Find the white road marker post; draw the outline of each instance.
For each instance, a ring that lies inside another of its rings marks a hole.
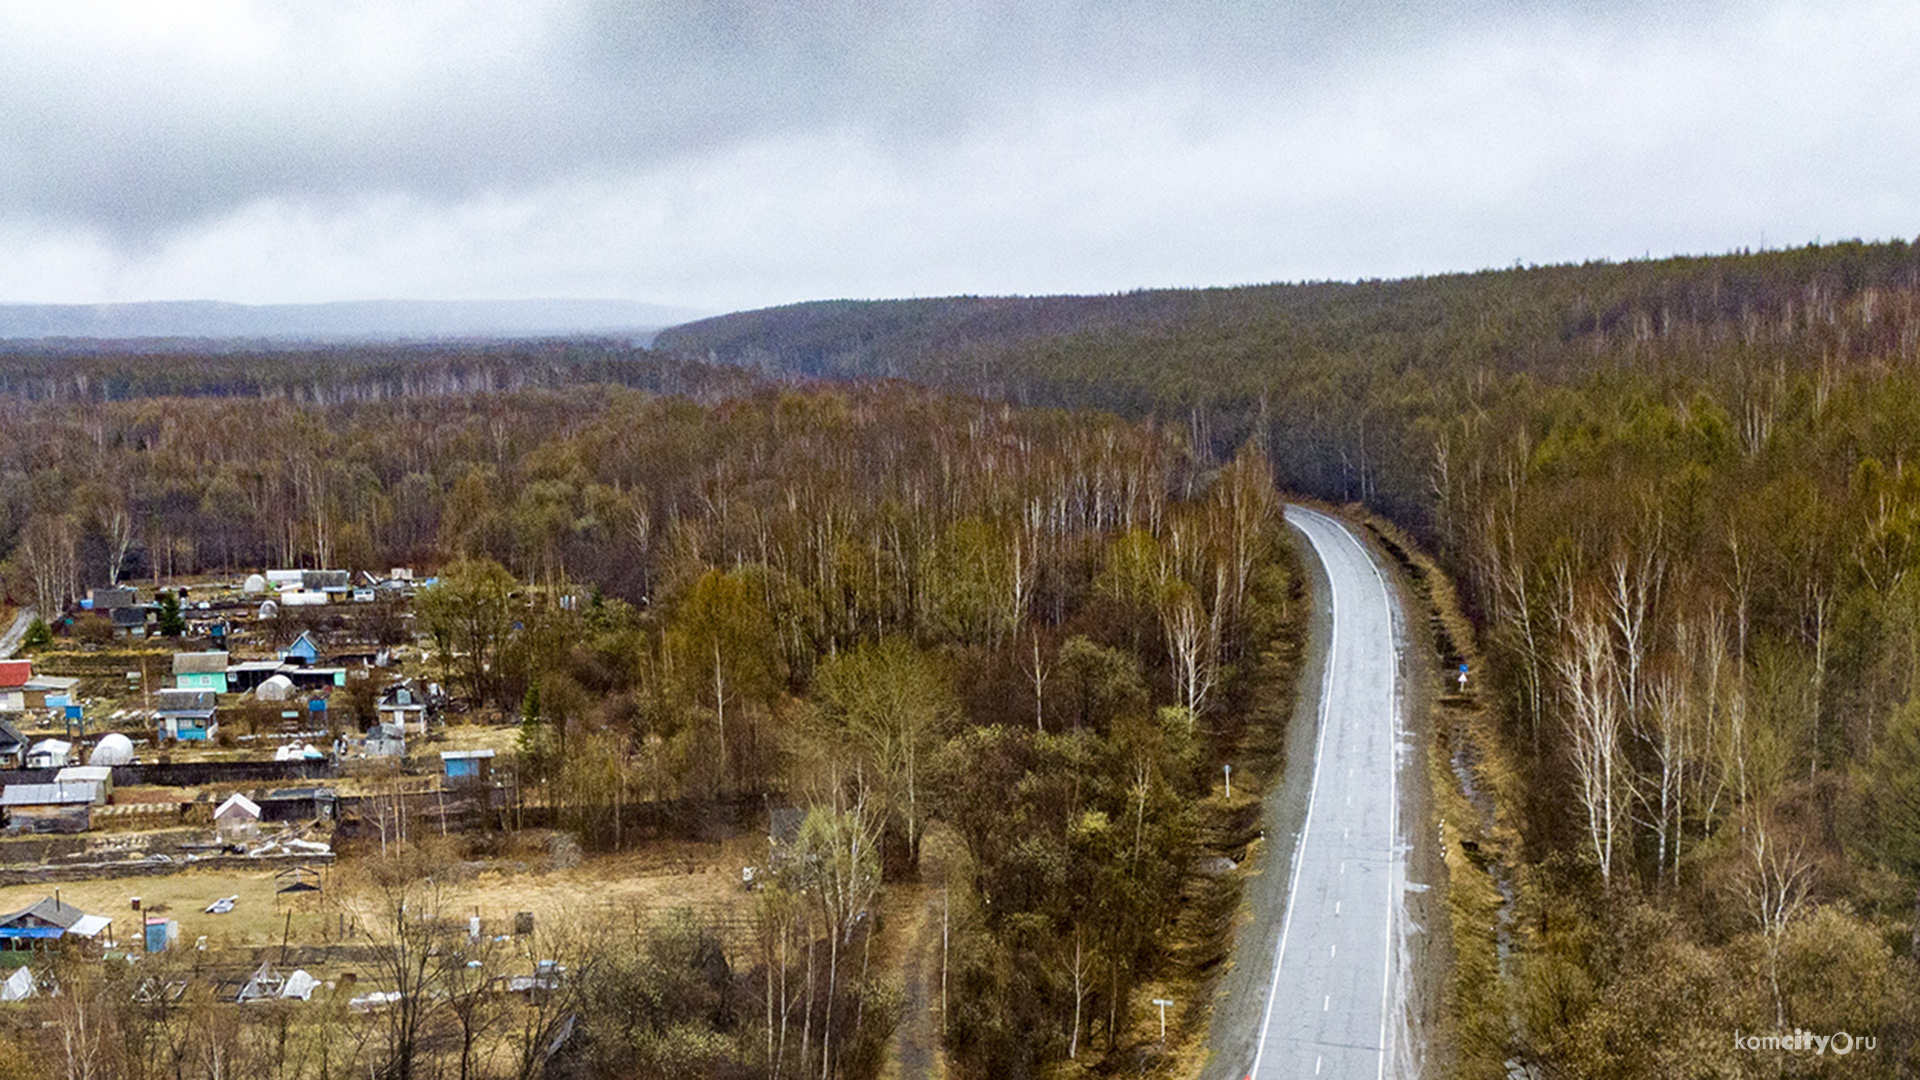
[[[1231,764],[1229,763],[1223,766],[1225,777],[1225,797],[1227,801],[1231,802]]]
[[[1152,1003],[1159,1007],[1160,1033],[1160,1041],[1163,1045],[1165,1041],[1165,1011],[1167,1007],[1176,1003],[1169,999],[1153,999]]]

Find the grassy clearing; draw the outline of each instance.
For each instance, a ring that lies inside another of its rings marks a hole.
[[[661,844],[645,852],[587,858],[575,867],[554,869],[509,858],[490,860],[485,870],[452,881],[442,893],[443,908],[453,915],[479,914],[485,923],[509,921],[516,912],[529,911],[540,921],[568,920],[581,922],[686,908],[712,920],[730,934],[747,931],[754,896],[741,885],[740,868],[761,859],[764,840],[750,838],[719,844]]]
[[[578,922],[687,908],[712,919],[729,933],[745,931],[752,908],[752,895],[740,886],[739,869],[758,854],[758,841],[750,839],[719,844],[661,844],[646,853],[585,858],[576,866],[556,867],[543,855],[456,865],[439,893],[444,916],[459,918],[478,913],[488,926],[508,926],[516,913],[530,910],[541,923]],[[0,911],[14,912],[58,891],[62,901],[115,920],[115,937],[133,943],[143,915],[131,909],[131,897],[141,897],[144,911],[179,920],[181,940],[188,945],[205,935],[211,948],[246,948],[280,944],[284,932],[294,944],[322,944],[337,940],[340,913],[371,905],[371,895],[360,883],[357,865],[350,861],[322,870],[322,893],[277,895],[276,867],[251,871],[188,871],[163,877],[93,878],[48,885],[0,887]],[[212,915],[203,911],[214,899],[239,896],[233,912]]]
[[[203,934],[211,947],[246,947],[279,944],[289,911],[293,913],[292,938],[296,941],[322,941],[325,916],[310,896],[276,897],[277,881],[271,869],[247,873],[190,871],[163,877],[103,878],[64,882],[54,885],[23,885],[0,889],[0,909],[14,912],[58,891],[62,901],[114,920],[114,936],[125,944],[136,943],[142,922],[142,912],[131,910],[130,898],[139,896],[146,912],[179,920],[181,941],[190,945]],[[231,914],[207,914],[203,909],[216,899],[236,895],[240,898]]]

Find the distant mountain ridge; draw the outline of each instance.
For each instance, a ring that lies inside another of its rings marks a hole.
[[[804,377],[897,377],[1052,404],[1185,413],[1196,402],[1247,393],[1252,401],[1308,368],[1322,370],[1335,361],[1398,371],[1471,356],[1502,371],[1578,379],[1590,374],[1599,355],[1633,358],[1651,348],[1705,348],[1809,333],[1810,311],[1830,322],[1839,304],[1861,304],[1867,316],[1829,351],[1850,354],[1887,346],[1892,306],[1907,316],[1920,293],[1920,243],[1852,241],[1753,252],[1511,268],[1390,280],[1304,282],[1103,294],[818,301],[719,315],[662,329],[649,348],[694,360]]]
[[[0,304],[0,339],[75,338],[79,339],[226,338],[309,340],[476,338],[617,334],[649,339],[657,329],[703,316],[705,312],[623,300],[546,299],[501,301],[420,301],[386,300],[304,304],[249,305],[214,301],[170,301],[98,304]]]

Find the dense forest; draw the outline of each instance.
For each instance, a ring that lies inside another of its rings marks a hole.
[[[55,612],[87,585],[288,564],[370,569],[417,561],[439,572],[415,609],[456,693],[477,710],[522,717],[518,782],[540,786],[559,823],[592,849],[620,849],[637,804],[791,806],[799,817],[759,888],[753,926],[728,928],[648,921],[628,930],[626,959],[593,965],[594,943],[578,942],[571,1005],[588,1027],[589,1075],[871,1077],[901,1008],[893,978],[868,963],[879,895],[894,881],[938,881],[952,925],[940,1016],[949,1064],[964,1076],[1023,1076],[1066,1059],[1090,1067],[1139,1056],[1140,987],[1211,964],[1224,944],[1176,955],[1171,930],[1196,899],[1191,871],[1226,803],[1212,788],[1230,756],[1253,787],[1276,751],[1300,603],[1271,470],[1257,449],[1218,462],[1194,456],[1182,429],[1088,413],[1024,409],[907,385],[786,387],[639,357],[632,368],[697,375],[700,400],[587,381],[554,389],[424,391],[355,402],[331,393],[8,401],[1,457],[14,596]],[[358,1058],[404,1077],[451,1069],[463,1017],[441,1009],[401,1025]],[[430,882],[462,854],[427,851],[381,860],[393,957],[432,955],[398,911],[432,909]],[[393,971],[426,1004],[460,973],[428,966]],[[105,988],[96,1024],[133,1024]],[[160,1075],[164,1066],[130,1059],[116,1075]],[[330,386],[369,377],[349,365]]]
[[[1137,907],[1081,913],[1047,906],[1151,845],[1191,843],[1172,793],[1199,790],[1202,758],[1219,753],[1291,582],[1269,541],[1245,578],[1230,528],[1269,460],[1280,488],[1370,506],[1411,530],[1454,576],[1487,644],[1501,740],[1483,775],[1516,833],[1504,1023],[1466,1028],[1460,1071],[1482,1076],[1522,1059],[1546,1076],[1778,1075],[1779,1061],[1728,1054],[1732,1033],[1798,1028],[1878,1037],[1873,1056],[1795,1062],[1811,1074],[1904,1075],[1920,1045],[1920,247],[1852,243],[1714,257],[1505,270],[1427,279],[1063,298],[816,304],[709,320],[661,334],[654,354],[615,345],[550,345],[478,359],[369,353],[355,363],[242,354],[209,367],[117,353],[0,358],[7,389],[0,454],[0,540],[17,600],[52,602],[94,582],[268,563],[435,564],[481,599],[521,583],[601,591],[567,636],[527,619],[497,671],[465,689],[534,716],[530,761],[563,738],[608,738],[648,769],[612,776],[662,793],[808,784],[831,813],[875,814],[887,860],[909,873],[922,815],[966,841],[973,896],[1023,898],[980,905],[949,1046],[967,1071],[1009,1075],[1078,1052],[1156,958],[1136,949],[1165,917],[1168,885],[1140,878]],[[911,799],[880,769],[861,769],[865,801],[813,776],[824,732],[858,730],[862,680],[898,664],[926,677],[943,749],[915,756]],[[1044,842],[1004,851],[953,795],[967,781],[1021,794],[993,812],[1054,823]],[[781,379],[887,376],[943,389],[765,389],[746,368]],[[1195,757],[1159,709],[1196,705],[1207,749]],[[1040,779],[1083,770],[1099,779],[1063,790]],[[1137,801],[1137,775],[1176,777]]]
[[[659,347],[778,370],[901,375],[1035,404],[1092,406],[1187,426],[1196,445],[1220,455],[1249,440],[1271,454],[1283,486],[1331,499],[1362,501],[1416,532],[1454,573],[1492,648],[1506,758],[1520,769],[1509,813],[1521,836],[1511,1026],[1464,1050],[1464,1067],[1491,1071],[1515,1055],[1553,1076],[1774,1075],[1777,1061],[1728,1055],[1731,1032],[1797,1028],[1879,1035],[1872,1059],[1809,1064],[1857,1075],[1905,1075],[1920,1047],[1920,539],[1920,248],[1897,241],[1619,264],[1527,268],[1417,280],[1029,300],[817,305],[708,320],[663,334]]]

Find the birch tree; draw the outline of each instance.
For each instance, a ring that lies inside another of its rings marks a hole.
[[[1583,605],[1575,608],[1554,665],[1563,701],[1563,727],[1578,782],[1576,795],[1583,813],[1589,851],[1599,868],[1603,884],[1611,889],[1615,843],[1626,803],[1622,796],[1629,775],[1621,756],[1622,707],[1617,666],[1609,646],[1609,632],[1601,617]]]

